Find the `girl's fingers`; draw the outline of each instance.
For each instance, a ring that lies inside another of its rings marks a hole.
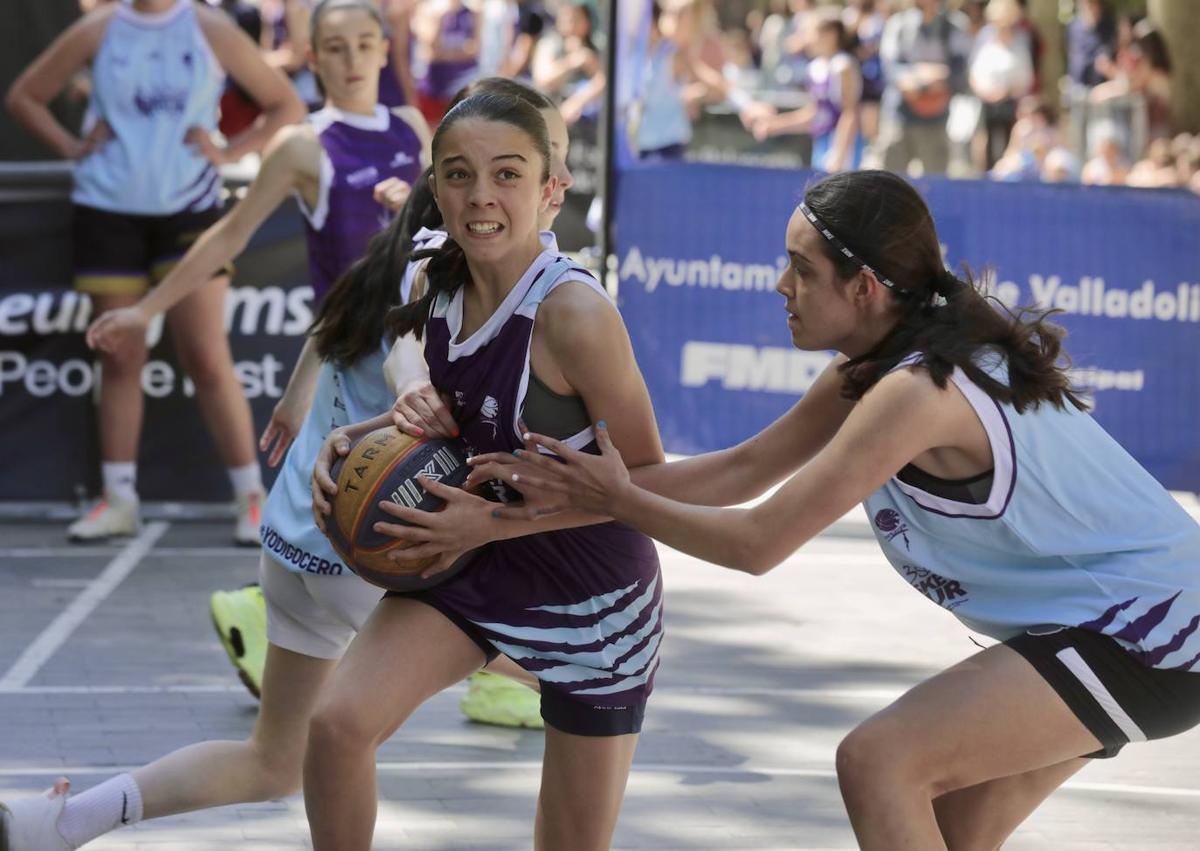
[[[444,552],[444,548],[440,545],[435,543],[419,543],[409,547],[394,549],[388,553],[388,559],[393,562],[400,563],[406,563],[423,560],[435,557]]]
[[[429,530],[419,526],[381,522],[376,522],[372,527],[374,531],[401,540],[417,542],[428,542],[432,540],[432,534]]]
[[[464,491],[458,488],[451,487],[437,480],[432,479],[424,475],[420,475],[415,478],[419,485],[429,493],[448,502],[456,500],[465,495]]]
[[[268,423],[260,438],[259,445],[260,451],[265,451],[269,448],[277,430],[274,419]]]
[[[420,526],[425,526],[435,515],[434,513],[408,507],[389,501],[380,501],[378,504],[381,511],[400,520]]]

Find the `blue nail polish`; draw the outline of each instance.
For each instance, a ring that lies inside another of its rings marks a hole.
[[[522,451],[518,449],[514,449],[512,454],[515,456],[520,457]]]
[[[601,420],[597,422],[597,427],[602,429],[606,429],[607,425],[605,420]]]

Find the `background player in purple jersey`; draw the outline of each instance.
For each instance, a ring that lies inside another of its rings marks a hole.
[[[889,171],[841,173],[810,186],[786,231],[789,266],[778,280],[793,346],[841,352],[801,400],[767,429],[732,448],[655,468],[628,471],[598,425],[602,458],[580,453],[558,441],[533,436],[520,454],[476,458],[480,478],[501,477],[536,500],[532,508],[498,510],[522,517],[561,505],[623,520],[679,550],[733,569],[761,576],[861,501],[888,562],[917,590],[996,643],[912,689],[851,732],[837,749],[837,775],[851,824],[864,850],[998,848],[1041,802],[1093,758],[1112,757],[1128,743],[1176,735],[1200,723],[1200,525],[1084,411],[1060,356],[1062,333],[1040,312],[1013,314],[991,303],[979,289],[945,269],[932,217],[917,191]],[[786,477],[779,490],[751,509],[719,508],[753,499]],[[540,448],[557,453],[566,463],[544,459]]]
[[[443,513],[457,531],[447,548],[448,528],[426,527],[426,543],[446,555],[487,544],[467,571],[426,593],[385,597],[347,652],[313,717],[305,769],[305,795],[315,848],[351,851],[370,847],[376,811],[375,747],[426,698],[456,682],[502,650],[541,680],[546,745],[534,847],[583,850],[609,848],[654,672],[661,633],[661,586],[656,554],[645,538],[620,525],[566,516],[509,528],[493,519],[494,502],[427,484],[450,503]],[[478,449],[520,446],[517,422],[534,378],[570,404],[572,421],[609,404],[622,415],[613,423],[618,442],[646,464],[662,458],[648,398],[619,315],[594,279],[540,242],[538,220],[554,194],[545,124],[536,111],[510,99],[478,94],[449,111],[435,135],[433,185],[450,239],[427,268],[427,293],[399,313],[396,331],[423,329],[432,383],[455,399],[455,418],[465,440]],[[590,426],[572,436],[583,447],[590,443]]]

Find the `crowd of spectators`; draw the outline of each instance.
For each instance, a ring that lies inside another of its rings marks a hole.
[[[683,158],[705,109],[733,109],[745,127],[747,144],[779,136],[806,135],[812,140],[811,165],[831,171],[868,166],[909,173],[1151,187],[1188,187],[1200,193],[1200,137],[1171,133],[1169,94],[1171,64],[1165,41],[1149,20],[1116,13],[1109,0],[1075,0],[1061,30],[1046,38],[1031,19],[1026,0],[758,0],[740,25],[722,24],[717,0],[646,0],[651,9],[634,70],[634,99],[627,122],[631,146],[642,159]],[[384,104],[414,103],[435,123],[455,89],[477,77],[496,74],[528,80],[559,101],[568,124],[597,121],[606,85],[601,27],[608,0],[377,0],[392,35],[392,61],[380,83]],[[321,96],[305,60],[311,0],[208,0],[225,8],[261,46],[270,64],[286,72],[310,108],[319,106]],[[255,105],[233,87],[223,101],[222,128],[229,136],[255,119]],[[1043,69],[1050,51],[1062,52],[1067,73],[1059,80],[1047,79]],[[84,8],[106,0],[80,0]]]
[[[695,27],[716,22],[708,0],[661,0],[667,37],[674,41],[675,87],[664,85],[654,72],[647,73],[646,97],[663,90],[683,96],[694,119],[697,106],[722,100],[737,111],[749,135],[759,140],[782,134],[809,134],[813,142],[812,164],[828,171],[867,165],[903,172],[1022,181],[1032,180],[1200,189],[1200,139],[1183,132],[1172,137],[1169,92],[1171,65],[1165,40],[1148,19],[1117,13],[1108,0],[1079,0],[1064,8],[1063,26],[1046,36],[1031,19],[1026,0],[767,0],[755,6],[742,25],[721,32],[721,49],[714,58]],[[1046,77],[1047,57],[1058,51],[1067,71],[1060,80]],[[720,71],[724,83],[714,86],[692,67],[699,63]]]

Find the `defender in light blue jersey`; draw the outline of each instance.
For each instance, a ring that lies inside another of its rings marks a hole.
[[[993,307],[974,286],[945,270],[931,214],[914,188],[890,172],[862,171],[831,176],[811,186],[787,227],[789,265],[778,282],[795,347],[841,353],[795,408],[738,447],[672,464],[627,471],[601,427],[599,459],[537,435],[529,445],[558,453],[567,463],[555,463],[534,452],[476,457],[478,477],[501,476],[534,500],[538,513],[567,505],[617,519],[697,557],[754,574],[763,574],[861,501],[888,560],[914,589],[998,643],[914,689],[850,733],[837,752],[838,777],[850,819],[862,849],[997,848],[1045,797],[1094,757],[1114,756],[1128,742],[1171,736],[1200,723],[1200,526],[1088,415],[1060,360],[1062,332],[1041,314],[1017,315]],[[737,505],[791,475],[775,494],[751,509],[734,511],[688,503],[699,493]],[[523,518],[529,508],[502,510]]]
[[[220,217],[222,188],[219,167],[261,147],[277,129],[303,116],[303,107],[283,78],[269,68],[254,45],[222,11],[185,0],[128,0],[99,6],[65,31],[14,83],[6,101],[15,118],[62,157],[76,161],[72,197],[72,242],[75,287],[90,297],[94,315],[128,306],[165,278],[199,235]],[[217,449],[228,470],[239,513],[233,536],[239,544],[258,545],[256,517],[262,495],[250,408],[236,374],[224,328],[224,297],[229,281],[227,264],[218,261],[200,270],[206,285],[167,317],[176,354],[191,379]],[[69,539],[85,541],[135,534],[140,527],[136,464],[143,416],[141,375],[147,356],[144,340],[131,338],[125,347],[99,353],[102,368],[98,412],[102,498],[67,530]],[[256,124],[221,148],[212,139],[226,71],[263,109]],[[47,103],[90,63],[92,85],[86,139],[76,139],[47,109]]]

